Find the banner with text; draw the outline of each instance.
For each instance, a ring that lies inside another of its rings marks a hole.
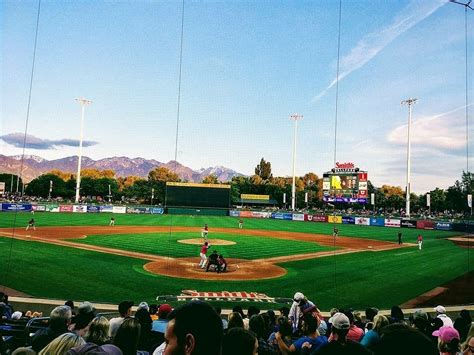
[[[342,223],[345,224],[355,224],[355,217],[351,216],[342,216]]]
[[[119,214],[125,214],[126,212],[126,207],[124,206],[113,206],[112,213]]]
[[[339,216],[329,215],[327,220],[329,224],[330,223],[336,223],[341,224],[342,222],[342,216]]]
[[[398,228],[401,227],[401,220],[399,219],[385,219],[384,224],[387,227],[394,227]]]
[[[30,204],[24,204],[6,203],[2,203],[1,205],[1,209],[2,211],[13,212],[30,212],[32,209],[32,205]]]
[[[386,219],[378,217],[380,218],[370,218],[370,225],[373,226],[384,226],[385,224],[385,220]]]
[[[290,213],[284,213],[274,212],[270,214],[272,219],[289,220],[292,220],[292,214]]]
[[[355,224],[358,225],[370,225],[370,218],[362,217],[355,217]]]
[[[292,220],[295,221],[304,221],[305,219],[305,214],[293,214],[292,216]]]

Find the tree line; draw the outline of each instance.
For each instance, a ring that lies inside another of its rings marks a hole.
[[[159,167],[150,171],[146,179],[136,176],[116,177],[114,170],[82,169],[81,174],[81,195],[84,200],[109,201],[129,201],[146,204],[164,205],[166,190],[166,182],[182,182],[178,175],[165,167]],[[291,199],[292,177],[273,177],[271,163],[262,158],[256,166],[252,176],[236,176],[226,183],[231,185],[231,199],[234,204],[238,203],[241,194],[261,194],[270,195],[272,199],[277,201],[277,207],[289,206]],[[0,174],[0,182],[5,182],[7,193],[11,188],[15,192],[17,181],[19,185],[19,191],[29,196],[51,199],[61,198],[66,200],[73,199],[75,194],[76,178],[75,174],[67,173],[57,170],[53,170],[34,179],[23,187],[23,183],[17,176],[10,174]],[[436,212],[443,212],[447,210],[455,212],[470,212],[467,203],[467,195],[474,193],[474,175],[463,171],[461,179],[446,189],[436,188],[430,191],[431,211]],[[296,193],[296,205],[298,209],[305,208],[321,208],[325,205],[322,199],[322,178],[311,171],[302,176],[296,177],[295,181]],[[401,210],[405,207],[405,190],[397,186],[384,185],[376,188],[369,180],[368,185],[369,199],[372,192],[375,194],[375,204],[377,209],[382,209],[386,212]],[[427,193],[419,195],[412,193],[410,197],[412,212],[427,210]],[[216,175],[210,175],[203,178],[202,183],[220,183]],[[356,209],[365,207],[358,205],[341,205],[335,206],[340,209],[349,208]],[[308,203],[305,202],[305,193],[308,197]],[[283,202],[286,194],[286,204]]]

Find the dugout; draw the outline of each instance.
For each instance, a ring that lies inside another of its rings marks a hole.
[[[166,187],[165,203],[166,213],[171,214],[196,215],[205,215],[228,216],[231,204],[231,186],[224,184],[210,184],[188,183],[167,182]]]

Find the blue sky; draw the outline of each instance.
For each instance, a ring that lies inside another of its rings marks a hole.
[[[339,1],[186,1],[185,5],[180,114],[177,160],[193,169],[221,165],[251,175],[261,156],[271,162],[274,175],[289,176],[292,172],[293,123],[288,116],[296,111],[305,117],[299,122],[296,173],[300,175],[312,171],[319,175],[333,167],[338,20]],[[52,159],[78,154],[71,141],[79,137],[80,106],[73,99],[84,96],[94,102],[86,110],[84,154],[94,159],[115,156],[152,158],[164,162],[174,159],[175,149],[182,3],[177,1],[52,1],[42,0],[28,133],[36,143],[26,153]],[[352,162],[369,173],[369,179],[377,186],[384,184],[404,186],[406,177],[407,108],[399,103],[410,96],[420,99],[413,109],[412,138],[412,191],[423,193],[437,186],[444,188],[454,183],[466,166],[465,111],[465,40],[463,7],[443,1],[396,1],[342,0],[341,50],[336,161]],[[24,132],[36,21],[37,1],[6,1],[0,3],[0,30],[1,129],[0,152],[7,155],[21,154],[22,149],[15,145],[15,133]],[[468,12],[470,76],[472,76],[473,14]],[[470,77],[469,94],[472,103],[472,81]]]

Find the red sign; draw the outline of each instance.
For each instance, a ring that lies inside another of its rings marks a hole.
[[[354,163],[349,163],[351,162],[346,163],[342,163],[336,162],[335,168],[338,169],[355,169],[355,167]]]
[[[368,175],[367,177],[367,172],[362,172],[358,174],[359,180],[360,181],[367,181]]]

